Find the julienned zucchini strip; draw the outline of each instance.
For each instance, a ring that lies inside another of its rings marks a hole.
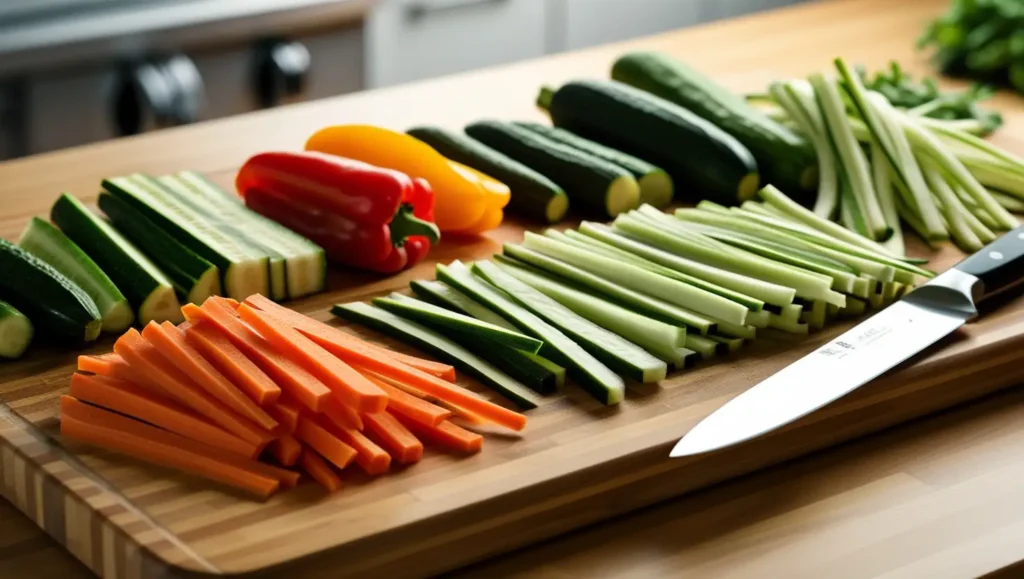
[[[634,312],[598,296],[572,287],[523,263],[500,255],[495,257],[495,264],[502,270],[565,306],[577,314],[634,343],[665,362],[682,368],[686,357],[684,350],[686,334],[685,327],[674,326]]]
[[[544,341],[555,362],[567,368],[578,383],[599,400],[606,404],[616,404],[624,398],[625,386],[621,378],[559,329],[517,303],[508,295],[475,275],[461,262],[456,261],[448,265],[437,264],[437,278],[461,290],[501,315],[518,327]]]
[[[444,328],[427,323],[423,324],[438,331],[443,331],[452,339],[467,349],[490,362],[513,378],[540,394],[551,394],[564,385],[566,372],[564,368],[537,354],[513,348],[481,338],[478,334],[450,327]],[[396,293],[388,297],[394,300],[424,304],[429,303],[466,315],[471,315],[468,310],[455,306],[450,301],[432,302],[433,296],[424,300]],[[446,286],[446,293],[459,291],[440,282],[424,282]],[[473,302],[475,306],[481,308],[489,314],[497,316],[485,307]],[[459,292],[461,302],[472,299]],[[508,329],[515,331],[515,327],[509,324]],[[507,323],[505,319],[498,316],[501,321]],[[502,323],[494,325],[505,327]]]
[[[264,248],[271,260],[278,258],[283,259],[284,279],[272,281],[286,289],[287,297],[296,298],[322,291],[326,284],[326,259],[324,250],[311,241],[289,229],[245,207],[240,200],[195,172],[185,171],[159,177],[156,181],[186,198],[194,200],[196,208],[225,222],[251,243]]]
[[[667,367],[664,362],[618,334],[591,322],[560,303],[512,276],[493,263],[484,261],[473,263],[472,271],[493,286],[502,288],[519,303],[565,333],[607,366],[631,379],[646,383],[659,381],[667,376]]]
[[[269,295],[271,289],[268,257],[259,249],[237,238],[175,195],[145,175],[134,175],[103,180],[104,189],[123,200],[142,213],[184,245],[219,268],[222,279],[222,287],[226,296],[239,300],[243,300],[253,294]]]
[[[541,394],[552,393],[564,385],[566,373],[565,368],[549,360],[540,354],[535,354],[478,339],[475,335],[454,331],[451,337],[465,347],[491,362],[510,375]],[[421,300],[477,319],[516,332],[517,328],[505,319],[458,290],[440,281],[415,281],[410,283],[414,292]],[[418,299],[400,294],[392,294],[392,298],[402,300],[411,300]]]
[[[521,409],[532,409],[540,405],[542,398],[537,394],[490,363],[441,334],[395,314],[362,302],[335,305],[331,312],[340,317],[357,322],[407,342],[453,365],[478,379],[484,384],[516,404]]]
[[[718,327],[714,320],[687,309],[610,282],[602,277],[568,263],[519,245],[505,244],[504,254],[573,283],[586,288],[618,304],[632,308],[651,317],[668,323],[685,327],[692,333],[704,335]]]

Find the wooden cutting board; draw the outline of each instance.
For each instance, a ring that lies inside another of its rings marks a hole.
[[[488,436],[483,453],[466,459],[430,453],[422,463],[375,481],[349,480],[345,491],[329,498],[311,483],[260,504],[195,479],[62,442],[57,436],[57,398],[66,388],[78,352],[36,352],[21,362],[0,364],[0,424],[0,492],[97,573],[110,577],[242,575],[397,577],[435,573],[760,468],[1024,381],[1024,299],[987,306],[984,317],[943,342],[942,346],[787,429],[739,447],[695,459],[667,460],[668,449],[689,427],[739,393],[808,352],[843,328],[799,339],[777,334],[729,357],[671,377],[658,385],[632,389],[620,408],[603,408],[573,386],[530,413],[530,424],[521,437]],[[29,216],[43,213],[61,189],[92,199],[100,177],[138,171],[161,173],[187,168],[209,171],[232,168],[257,150],[297,147],[315,129],[329,122],[370,122],[401,128],[428,121],[456,128],[477,117],[528,118],[537,114],[530,106],[537,84],[581,76],[604,76],[613,58],[627,47],[662,49],[700,64],[730,86],[756,89],[772,78],[824,69],[836,53],[878,69],[891,58],[925,71],[911,45],[922,24],[946,4],[941,0],[894,3],[889,0],[850,0],[810,4],[803,8],[483,72],[215,122],[0,165],[0,237],[15,238]],[[333,271],[332,292],[288,305],[327,321],[329,304],[383,294],[429,275],[430,263],[388,280]],[[447,240],[429,256],[435,261],[478,259],[500,250],[500,242],[522,238],[523,224],[510,222],[479,240]],[[1019,99],[999,98],[1008,123],[995,140],[1019,154],[1024,153],[1024,123]],[[947,247],[929,258],[942,270],[961,256]],[[214,176],[229,185],[231,170]],[[90,351],[108,351],[109,339]]]
[[[753,442],[696,459],[668,460],[669,447],[691,426],[732,397],[801,356],[846,326],[801,339],[775,332],[733,356],[706,363],[654,385],[634,385],[619,408],[604,407],[572,385],[529,414],[529,428],[520,436],[488,435],[483,453],[463,458],[430,452],[423,462],[375,481],[351,476],[344,491],[329,497],[312,483],[259,503],[206,482],[59,440],[58,401],[73,371],[76,352],[38,352],[18,363],[0,366],[0,393],[10,409],[0,410],[0,449],[4,495],[96,572],[111,577],[153,577],[162,574],[247,574],[273,570],[287,571],[287,577],[329,572],[332,577],[420,576],[448,569],[855,437],[1024,381],[1021,350],[1024,345],[1024,299],[990,305],[983,316],[926,355],[785,430]],[[334,290],[290,306],[326,321],[330,303],[368,298],[387,289],[335,274]],[[437,260],[468,259],[492,253],[498,245],[478,242],[440,248]],[[941,270],[960,258],[955,250],[945,248],[932,263]],[[379,334],[349,326],[350,330],[405,350]],[[501,236],[514,235],[520,228],[508,225]],[[460,383],[477,390],[474,382],[461,377]],[[110,340],[92,349],[107,352]]]

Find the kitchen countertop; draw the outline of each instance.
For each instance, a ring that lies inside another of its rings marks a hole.
[[[461,576],[657,576],[686,571],[700,576],[915,577],[976,576],[1010,568],[1024,557],[1019,538],[1024,532],[1024,497],[1018,491],[1024,468],[1024,392],[1013,391],[889,431],[517,552],[461,572]],[[627,48],[667,48],[736,89],[758,90],[771,78],[825,69],[838,54],[874,69],[894,58],[915,74],[929,70],[923,56],[913,53],[914,40],[928,18],[943,10],[944,0],[831,0],[605,47],[409,85],[299,105],[68,150],[0,164],[0,237],[15,238],[30,215],[43,214],[61,190],[92,199],[100,177],[137,171],[166,172],[185,168],[227,174],[258,149],[298,148],[309,133],[328,122],[369,122],[401,129],[422,121],[455,127],[482,116],[540,118],[531,105],[537,86],[577,76],[605,76],[612,58]],[[0,507],[0,576],[49,578],[88,576],[85,570],[5,502]],[[1001,94],[994,102],[1004,113],[1007,123],[994,140],[1019,154],[1024,153],[1024,100]]]

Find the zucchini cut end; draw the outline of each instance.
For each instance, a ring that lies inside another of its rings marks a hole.
[[[545,212],[545,216],[549,224],[561,221],[565,216],[569,208],[569,201],[568,196],[564,194],[552,196],[547,205]]]
[[[29,319],[23,315],[14,314],[0,317],[0,358],[16,359],[21,356],[31,343],[34,332],[33,326]]]
[[[126,330],[131,326],[135,319],[135,314],[131,307],[127,301],[122,300],[113,304],[108,311],[103,312],[101,331],[109,333],[120,333]]]
[[[102,330],[102,319],[98,318],[87,323],[84,327],[84,342],[90,342],[95,341],[99,336]]]
[[[752,172],[741,179],[737,189],[737,196],[739,201],[745,201],[753,199],[758,193],[760,185],[760,175],[756,172]]]
[[[647,174],[641,177],[638,182],[640,190],[640,204],[648,204],[658,208],[662,208],[668,205],[672,200],[674,196],[674,185],[672,180],[668,173],[663,171],[656,171]]]
[[[210,296],[220,295],[221,291],[221,287],[219,269],[214,266],[209,269],[199,277],[195,284],[191,289],[186,297],[187,302],[195,304],[203,304]]]
[[[138,322],[143,327],[151,321],[161,322],[168,321],[175,324],[179,324],[184,320],[181,310],[181,306],[176,293],[170,286],[160,286],[150,293],[138,310]]]
[[[624,212],[638,207],[640,200],[640,188],[635,178],[630,175],[624,175],[624,176],[614,179],[609,186],[606,195],[605,205],[609,216],[614,217]]]

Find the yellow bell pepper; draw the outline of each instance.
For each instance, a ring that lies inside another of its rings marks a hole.
[[[486,208],[483,214],[477,222],[467,228],[449,231],[453,234],[479,234],[494,229],[500,225],[503,219],[503,209],[510,202],[511,194],[509,187],[503,183],[475,169],[457,162],[449,160],[450,165],[467,179],[475,182],[480,188],[486,192]]]
[[[487,212],[491,195],[481,187],[480,183],[469,178],[450,164],[448,160],[428,145],[409,135],[370,125],[340,125],[323,128],[312,135],[305,144],[305,149],[355,159],[380,167],[392,169],[406,174],[414,178],[422,178],[428,181],[435,195],[435,222],[442,232],[465,230],[478,226]]]

